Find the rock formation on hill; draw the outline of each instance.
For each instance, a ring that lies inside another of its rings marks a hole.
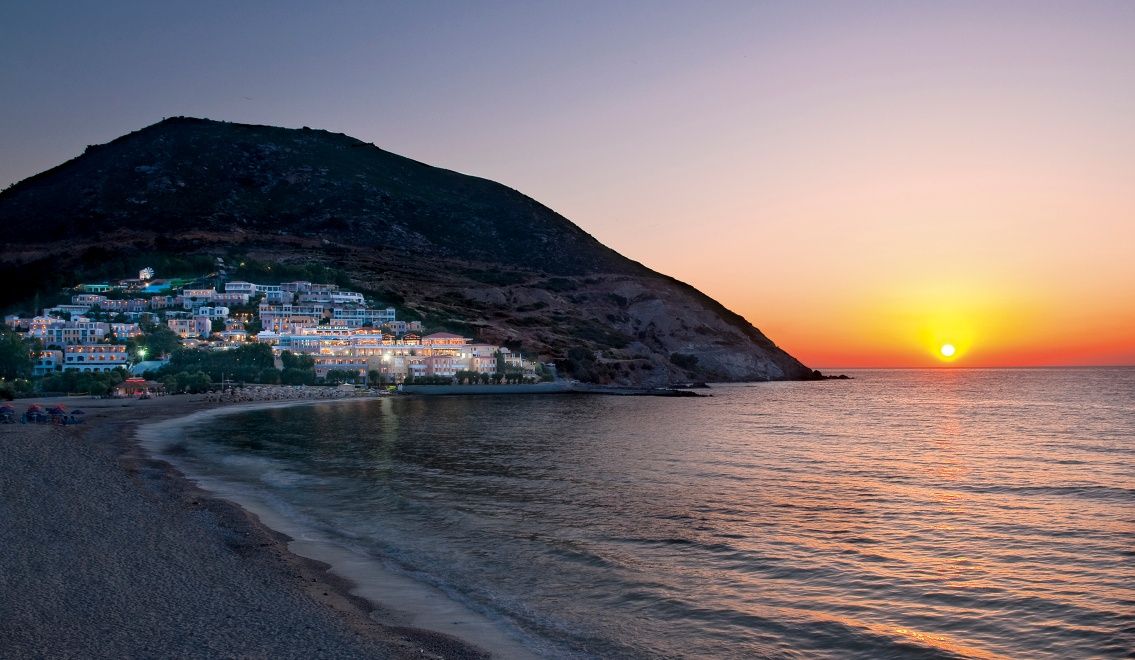
[[[26,305],[34,293],[46,294],[81,277],[123,277],[163,255],[204,255],[247,258],[269,263],[323,265],[337,270],[355,287],[435,327],[455,330],[555,359],[583,380],[656,385],[695,380],[810,379],[812,372],[745,320],[694,288],[621,256],[563,217],[521,193],[494,182],[422,164],[344,135],[317,130],[246,125],[175,117],[86,150],[84,154],[0,192],[0,226],[4,230],[0,277],[9,286],[0,296],[0,306]]]

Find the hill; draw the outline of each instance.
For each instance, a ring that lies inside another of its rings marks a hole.
[[[8,285],[0,295],[0,306],[12,307],[83,277],[123,277],[147,264],[216,256],[281,265],[281,269],[330,268],[345,282],[436,326],[469,333],[558,360],[583,379],[601,382],[656,384],[693,380],[807,379],[812,373],[742,318],[686,284],[657,273],[611,250],[568,220],[521,193],[494,182],[422,164],[344,135],[317,130],[245,125],[190,118],[172,118],[87,150],[80,156],[0,192],[0,226],[5,230],[0,276]]]

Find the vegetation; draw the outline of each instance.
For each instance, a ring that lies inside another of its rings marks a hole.
[[[175,374],[168,375],[161,379],[161,381],[167,392],[172,394],[181,393],[199,393],[208,391],[211,387],[213,380],[209,375],[201,371],[197,371],[192,373],[182,371]]]
[[[40,382],[40,388],[43,392],[84,393],[99,396],[104,396],[110,394],[116,386],[123,382],[127,377],[127,372],[123,369],[115,369],[108,372],[81,372],[73,370],[61,372],[44,376]]]
[[[288,351],[283,351],[281,355],[283,370],[280,376],[280,383],[287,385],[310,385],[316,383],[316,377],[314,369],[314,361],[312,357],[305,355],[298,355]]]
[[[5,400],[9,401],[18,396],[29,394],[34,391],[34,381],[27,379],[6,380],[0,379],[0,400]]]
[[[6,380],[25,379],[30,377],[34,363],[32,355],[32,349],[22,338],[19,334],[4,326],[0,326],[0,379]]]
[[[579,347],[574,347],[568,350],[566,359],[558,361],[557,366],[566,373],[583,382],[604,383],[610,382],[614,376],[614,371],[610,365],[603,363],[596,359],[595,352]]]
[[[166,355],[171,355],[180,348],[178,335],[163,325],[152,325],[143,328],[144,335],[130,339],[127,343],[128,351],[132,357],[144,356],[145,359],[158,359]]]
[[[328,371],[324,382],[329,385],[337,385],[349,382],[354,382],[357,376],[355,372],[343,370],[333,370]]]
[[[172,375],[204,373],[214,382],[229,380],[252,383],[263,383],[265,378],[276,378],[270,382],[278,382],[279,374],[273,376],[267,373],[267,369],[276,372],[272,349],[267,344],[251,343],[229,350],[214,350],[210,351],[181,349],[173,352],[169,363],[158,372],[158,377],[166,377]]]

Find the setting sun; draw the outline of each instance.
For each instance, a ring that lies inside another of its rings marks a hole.
[[[940,353],[943,357],[950,358],[954,356],[956,352],[956,349],[954,345],[948,343],[944,344],[940,347]]]

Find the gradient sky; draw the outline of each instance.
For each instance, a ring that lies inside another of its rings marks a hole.
[[[953,365],[1135,364],[1135,2],[906,2],[882,3],[571,2],[396,3],[362,2],[2,3],[0,19],[0,186],[17,181],[125,133],[176,114],[295,127],[306,125],[346,133],[418,160],[500,181],[544,202],[625,255],[693,284],[739,312],[812,367],[931,366],[945,341],[959,348]]]

